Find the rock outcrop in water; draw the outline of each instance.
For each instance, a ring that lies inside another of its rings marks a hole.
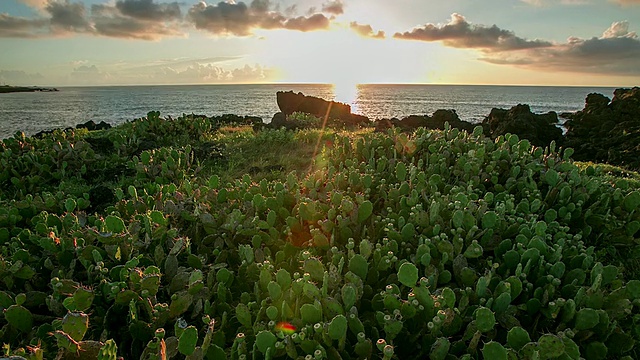
[[[311,96],[307,96],[301,93],[295,93],[292,91],[284,92],[280,91],[276,93],[278,107],[285,116],[288,117],[295,112],[303,113],[312,115],[318,118],[323,119],[328,116],[328,120],[332,122],[332,125],[343,125],[349,127],[355,127],[364,125],[369,123],[369,119],[364,116],[351,113],[351,107],[346,104],[338,102],[325,100]]]
[[[558,123],[558,115],[554,112],[549,112],[545,114],[536,114],[531,112],[529,105],[520,104],[508,110],[496,108],[493,108],[489,114],[482,123],[486,135],[494,138],[507,133],[516,134],[519,138],[529,140],[533,145],[540,146],[548,146],[553,141],[560,145],[563,140],[562,130],[556,126]]]
[[[575,150],[573,158],[582,161],[604,162],[629,168],[635,170],[640,170],[640,87],[635,87],[631,89],[616,89],[612,100],[601,94],[592,93],[587,96],[584,109],[568,116],[570,120],[565,123],[567,130],[565,146],[571,147]]]

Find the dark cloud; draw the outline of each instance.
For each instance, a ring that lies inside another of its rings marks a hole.
[[[104,5],[92,5],[92,13],[93,25],[96,34],[104,36],[129,39],[152,40],[157,40],[163,37],[176,36],[183,36],[179,21],[182,17],[179,8],[176,9],[177,3],[165,4],[157,4],[149,0],[127,0],[116,2],[116,6]],[[143,14],[148,9],[148,13]]]
[[[49,17],[32,19],[13,17],[6,14],[0,14],[0,37],[39,37],[71,33],[85,33],[110,37],[131,39],[154,40],[169,36],[183,36],[181,29],[182,14],[178,2],[164,3],[157,3],[153,0],[117,0],[114,5],[96,4],[92,6],[90,16],[82,2],[72,2],[68,0],[21,0],[29,5],[39,9]]]
[[[315,14],[308,17],[302,16],[294,18],[287,19],[283,24],[283,28],[291,30],[295,30],[305,32],[324,29],[328,28],[330,24],[330,20],[326,16],[322,14]]]
[[[378,39],[385,39],[385,32],[381,31],[375,32],[371,26],[367,24],[360,24],[354,21],[350,23],[350,28],[355,32],[361,36],[366,37]]]
[[[116,2],[115,7],[119,10],[122,15],[137,19],[156,21],[167,21],[180,20],[182,16],[179,3],[175,2],[169,3],[154,3],[153,0],[121,0]]]
[[[71,3],[67,0],[63,2],[57,1],[49,1],[45,7],[45,11],[50,15],[50,23],[52,31],[77,32],[85,32],[90,31],[91,26],[86,17],[86,12],[84,4],[80,3]]]
[[[550,47],[535,50],[531,49],[509,53],[487,53],[485,57],[481,59],[487,62],[504,65],[511,65],[539,70],[590,73],[614,75],[640,75],[640,40],[635,32],[628,32],[628,22],[615,22],[599,37],[594,37],[590,39],[584,39],[573,37],[569,38],[566,43],[556,44]]]
[[[191,6],[185,19],[181,11],[182,1],[162,2],[158,0],[118,0],[111,3],[93,4],[89,13],[83,2],[68,0],[19,0],[39,10],[40,14],[49,16],[32,19],[0,14],[0,37],[16,37],[20,38],[39,37],[72,33],[83,33],[118,38],[148,40],[157,40],[164,37],[185,36],[186,26],[193,26],[197,29],[218,35],[249,36],[256,29],[285,29],[305,32],[329,28],[332,19],[321,13],[310,10],[307,16],[296,16],[297,9],[295,5],[287,8],[282,12],[276,3],[275,7],[270,0],[253,0],[249,3],[228,1],[210,5],[203,1]],[[335,14],[342,13],[343,3],[339,0],[334,0],[324,4],[323,9],[326,13]]]
[[[188,13],[187,17],[197,29],[206,31],[218,35],[225,35],[248,36],[256,29],[286,29],[302,31],[308,31],[319,30],[328,28],[330,21],[324,14],[314,14],[307,17],[303,16],[297,17],[288,17],[277,11],[270,10],[272,4],[267,0],[253,0],[249,6],[243,2],[232,3],[226,2],[220,2],[215,5],[208,5],[203,1],[191,7]]]
[[[432,41],[441,41],[448,46],[460,48],[475,48],[484,49],[492,51],[506,51],[535,48],[547,47],[553,45],[549,42],[540,40],[528,40],[518,37],[511,31],[502,29],[494,25],[489,27],[481,25],[470,24],[462,15],[455,13],[451,16],[449,23],[443,25],[427,24],[407,32],[394,34],[394,38],[407,40]]]
[[[326,3],[322,5],[322,11],[331,14],[336,15],[340,15],[344,13],[344,5],[342,1],[340,0],[334,0]]]
[[[5,13],[0,13],[0,37],[25,38],[37,37],[45,28],[49,22],[45,19],[30,19],[11,16]]]

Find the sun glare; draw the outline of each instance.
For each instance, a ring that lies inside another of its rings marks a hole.
[[[352,106],[352,112],[355,112],[355,106],[358,95],[358,83],[354,82],[346,81],[337,81],[332,84],[333,85],[332,89],[335,97],[335,101],[341,102]]]
[[[431,82],[433,75],[441,76],[444,63],[432,50],[439,44],[417,44],[413,42],[396,43],[389,38],[383,39],[374,39],[361,36],[345,26],[335,26],[331,30],[308,33],[295,33],[274,30],[265,34],[264,51],[256,56],[256,61],[270,68],[278,69],[280,77],[276,80],[280,82],[334,84],[336,100],[351,104],[357,99],[357,84],[382,83],[417,83]]]

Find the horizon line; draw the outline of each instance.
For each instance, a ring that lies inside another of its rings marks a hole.
[[[65,85],[19,85],[1,84],[7,86],[50,87],[56,88],[101,87],[133,87],[178,86],[275,86],[292,85],[301,86],[309,85],[316,86],[337,86],[333,83],[311,82],[258,82],[254,83],[210,83],[206,84],[200,83],[179,83],[173,84],[169,83],[149,84],[117,84]],[[413,83],[401,82],[397,83],[387,82],[370,82],[354,84],[354,86],[473,86],[496,87],[563,87],[586,88],[632,88],[640,85],[627,86],[619,85],[585,85],[533,84],[488,84],[442,83],[421,83],[417,82]]]

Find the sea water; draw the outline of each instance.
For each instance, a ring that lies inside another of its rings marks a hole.
[[[278,110],[276,99],[276,91],[293,91],[350,104],[353,112],[364,115],[373,120],[393,117],[400,118],[410,115],[432,114],[436,109],[454,109],[462,120],[478,123],[484,119],[494,107],[507,109],[518,104],[529,104],[533,112],[540,113],[554,111],[559,113],[576,111],[583,108],[585,96],[595,91],[611,98],[614,88],[580,87],[502,86],[460,85],[388,85],[374,84],[340,87],[327,84],[261,84],[257,85],[192,85],[73,87],[59,88],[59,92],[14,93],[0,94],[0,140],[22,131],[29,136],[43,130],[71,127],[92,120],[97,123],[103,121],[115,125],[143,117],[150,111],[160,111],[162,116],[176,117],[185,114],[200,114],[210,116],[228,114],[259,116],[267,123]]]

